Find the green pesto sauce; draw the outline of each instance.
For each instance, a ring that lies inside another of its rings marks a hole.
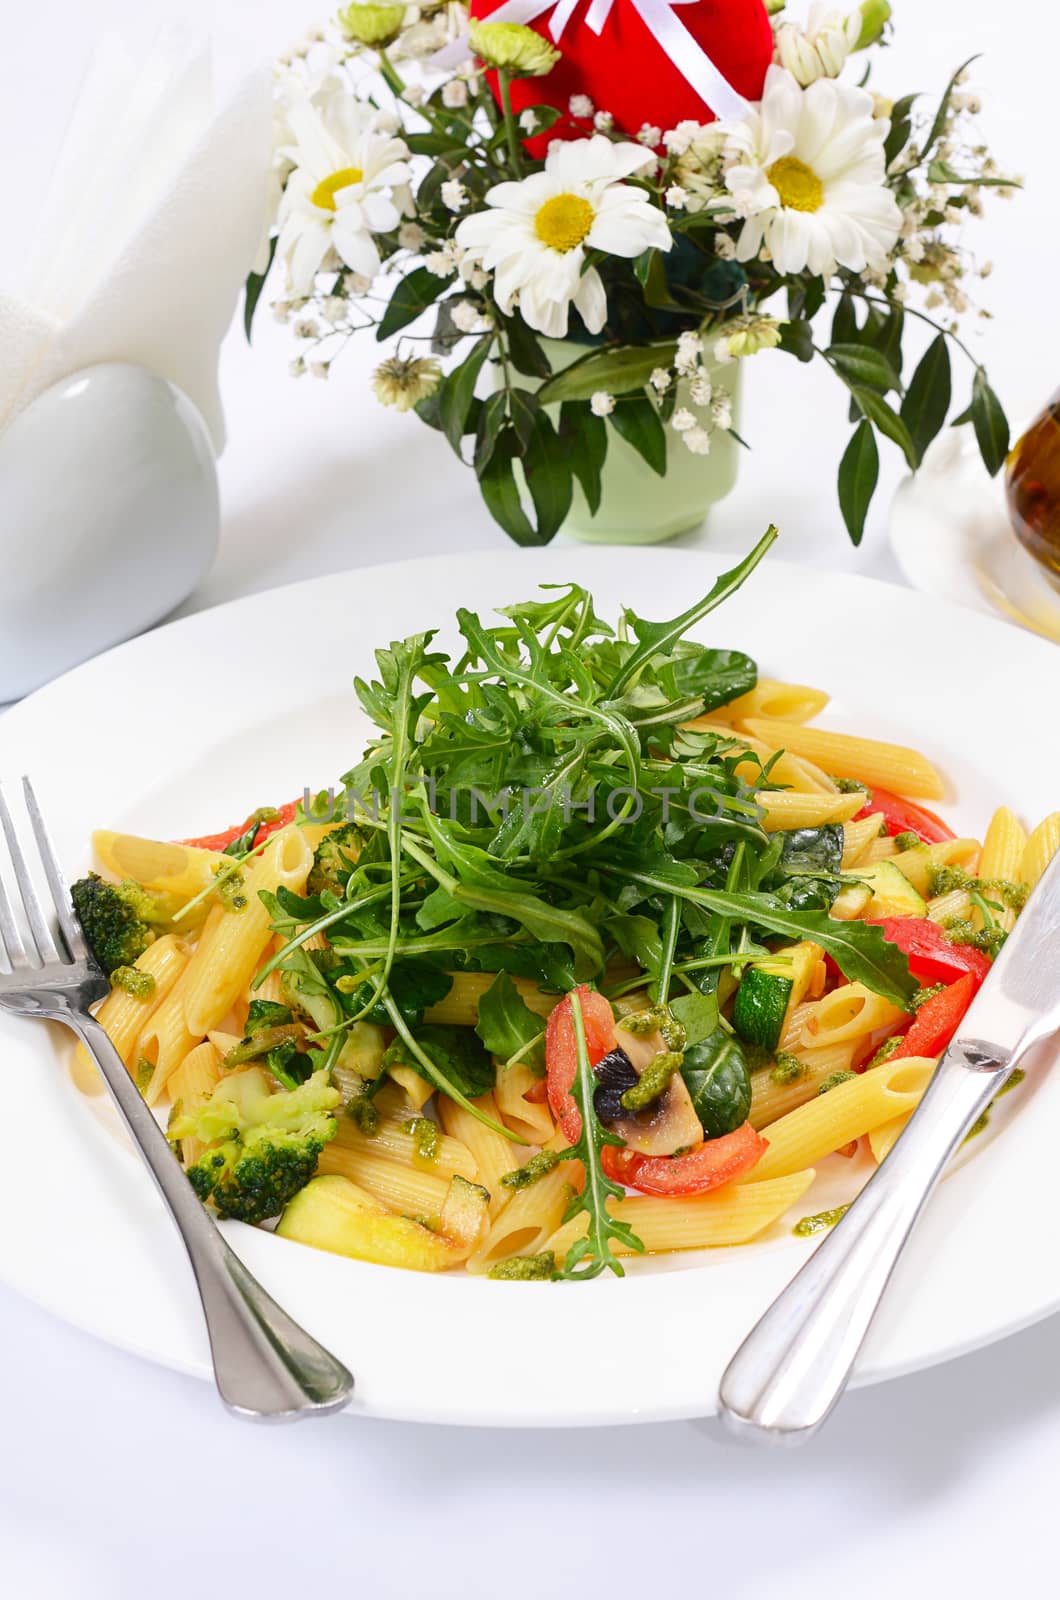
[[[135,1071],[135,1084],[141,1094],[145,1094],[150,1085],[154,1072],[154,1065],[142,1057],[137,1063]]]
[[[792,1230],[795,1235],[801,1237],[810,1237],[828,1230],[839,1221],[849,1208],[849,1203],[816,1214],[803,1217]]]
[[[626,1090],[621,1097],[621,1104],[628,1111],[638,1111],[652,1104],[665,1091],[674,1075],[680,1070],[684,1058],[680,1051],[667,1050],[656,1055],[649,1063],[635,1085]]]
[[[378,1133],[379,1113],[370,1096],[363,1092],[350,1096],[345,1108],[350,1118],[364,1135],[373,1137]]]
[[[867,788],[865,784],[857,780],[846,778],[841,778],[832,776],[837,788],[840,793],[855,793],[859,792],[868,794]]]
[[[440,1138],[438,1126],[430,1118],[418,1116],[405,1122],[405,1128],[413,1137],[417,1156],[428,1161],[437,1161],[440,1149]]]
[[[1017,1087],[1025,1080],[1026,1074],[1024,1070],[1017,1068],[1006,1081],[1002,1086],[994,1098],[998,1099]]]
[[[963,1142],[966,1143],[983,1132],[987,1128],[990,1118],[990,1109],[989,1107],[983,1111],[979,1117],[971,1127]]]
[[[895,1035],[885,1040],[881,1045],[868,1064],[870,1068],[883,1064],[895,1054],[901,1043],[901,1036]]]
[[[683,1026],[671,1013],[667,1007],[659,1005],[640,1012],[632,1013],[621,1020],[617,1026],[636,1037],[642,1037],[658,1032],[670,1051],[682,1051],[687,1043],[687,1033]]]
[[[504,1174],[501,1178],[502,1185],[512,1190],[522,1190],[535,1184],[558,1164],[561,1158],[556,1152],[543,1150],[531,1158],[524,1166]]]
[[[555,1258],[553,1252],[547,1251],[537,1255],[519,1257],[515,1256],[495,1263],[489,1270],[487,1275],[490,1279],[513,1281],[536,1281],[551,1280],[555,1271]]]
[[[215,892],[227,912],[240,913],[246,909],[248,902],[244,891],[245,885],[242,873],[219,866],[214,869],[215,873]]]
[[[136,999],[145,999],[153,993],[156,987],[156,980],[150,973],[141,971],[134,966],[124,965],[113,970],[110,975],[111,985],[122,989]]]
[[[910,1006],[914,1013],[918,1011],[932,998],[943,991],[946,985],[940,982],[927,987],[918,988],[911,997]]]
[[[775,1064],[770,1073],[770,1078],[773,1083],[780,1085],[786,1085],[797,1081],[805,1072],[805,1065],[795,1056],[785,1051],[777,1051]]]
[[[823,1095],[844,1082],[851,1080],[858,1075],[848,1069],[841,1069],[828,1075],[819,1085],[817,1091],[818,1095]]]
[[[917,847],[922,841],[916,833],[907,831],[898,833],[894,838],[894,843],[897,851],[902,852]]]

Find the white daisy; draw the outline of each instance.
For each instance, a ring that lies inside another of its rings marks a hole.
[[[902,217],[892,192],[886,188],[883,146],[890,124],[874,116],[873,99],[867,92],[830,79],[819,79],[803,91],[785,68],[774,65],[767,72],[762,101],[739,121],[727,125],[725,181],[738,214],[746,218],[737,245],[738,260],[753,260],[765,246],[780,274],[800,273],[808,266],[813,274],[828,275],[839,265],[855,272],[884,268],[898,238]]]
[[[370,109],[349,96],[331,98],[323,108],[315,107],[306,95],[294,99],[287,110],[293,143],[283,152],[294,165],[280,204],[277,254],[286,262],[291,290],[296,295],[308,294],[331,249],[348,268],[370,280],[379,271],[381,260],[373,235],[393,231],[414,208],[409,187],[408,152],[404,142],[380,132]]]
[[[501,311],[509,313],[516,297],[525,323],[549,337],[561,338],[567,335],[570,304],[575,304],[588,331],[600,332],[606,319],[606,295],[596,268],[584,269],[587,248],[631,259],[650,247],[668,251],[673,241],[663,213],[641,191],[621,181],[654,162],[654,155],[637,144],[615,143],[600,134],[588,139],[554,142],[542,171],[521,181],[501,183],[486,194],[487,210],[465,217],[457,227],[456,241],[485,268],[494,272],[494,293]]]

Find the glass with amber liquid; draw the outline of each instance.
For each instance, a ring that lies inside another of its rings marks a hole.
[[[1055,588],[1060,589],[1060,394],[1059,390],[1010,452],[1006,466],[1006,488],[1009,513],[1017,537]]]

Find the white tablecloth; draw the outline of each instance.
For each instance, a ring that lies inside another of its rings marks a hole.
[[[104,1347],[65,1327],[0,1286],[0,1577],[3,1593],[35,1600],[235,1593],[267,1597],[327,1587],[373,1600],[424,1593],[486,1600],[682,1592],[792,1599],[806,1594],[925,1595],[957,1577],[975,1594],[1029,1580],[1035,1594],[1054,1590],[1055,1484],[1060,1467],[1060,1383],[1055,1322],[944,1368],[849,1396],[823,1435],[800,1454],[759,1455],[719,1445],[700,1427],[675,1425],[568,1434],[459,1431],[332,1419],[289,1429],[253,1429],[226,1419],[210,1389]],[[490,551],[502,537],[479,507],[472,483],[435,435],[376,407],[365,387],[374,349],[351,350],[329,383],[287,379],[288,336],[264,314],[252,352],[234,332],[223,355],[223,386],[231,441],[221,466],[225,527],[219,561],[186,610],[333,569],[448,549]],[[1004,9],[986,0],[898,2],[899,42],[878,67],[879,89],[939,91],[951,66],[977,50],[994,152],[1028,176],[1028,197],[991,206],[975,240],[979,259],[998,263],[979,295],[996,319],[972,324],[972,340],[1016,419],[1035,411],[1056,382],[1055,86],[1048,9],[1038,0],[1015,0]],[[897,578],[885,539],[885,508],[899,469],[891,462],[860,554],[845,542],[833,491],[846,401],[833,379],[774,354],[752,364],[743,432],[755,448],[736,491],[694,545],[744,546],[772,520],[781,524],[786,557]],[[19,254],[95,32],[114,23],[141,39],[171,10],[156,0],[56,0],[5,17],[0,69],[0,120],[6,154],[0,278]],[[224,82],[260,53],[279,48],[325,8],[306,0],[186,0],[170,12],[214,32]],[[591,1351],[543,1351],[542,1360],[591,1361]]]

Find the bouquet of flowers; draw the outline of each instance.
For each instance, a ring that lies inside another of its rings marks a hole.
[[[889,0],[867,0],[846,16],[819,2],[800,26],[773,0],[593,0],[583,16],[578,0],[479,0],[425,5],[353,3],[277,65],[271,240],[247,288],[247,330],[266,281],[280,283],[274,309],[300,342],[291,370],[325,377],[348,339],[363,328],[394,344],[373,375],[380,402],[419,414],[475,472],[487,509],[517,543],[547,543],[566,519],[576,484],[592,512],[599,503],[609,446],[617,435],[643,459],[645,471],[664,475],[675,448],[703,456],[734,424],[727,372],[773,346],[803,362],[823,359],[849,391],[852,431],[838,467],[838,499],[850,537],[859,542],[878,475],[878,435],[894,443],[914,470],[951,411],[951,347],[971,363],[970,419],[987,469],[996,474],[1008,449],[1008,423],[981,364],[958,335],[958,318],[973,308],[968,280],[988,275],[962,242],[966,223],[981,213],[983,192],[1013,193],[976,132],[977,99],[960,67],[937,103],[870,93],[866,50],[887,43]],[[903,337],[914,322],[934,331],[911,375],[903,378]]]

